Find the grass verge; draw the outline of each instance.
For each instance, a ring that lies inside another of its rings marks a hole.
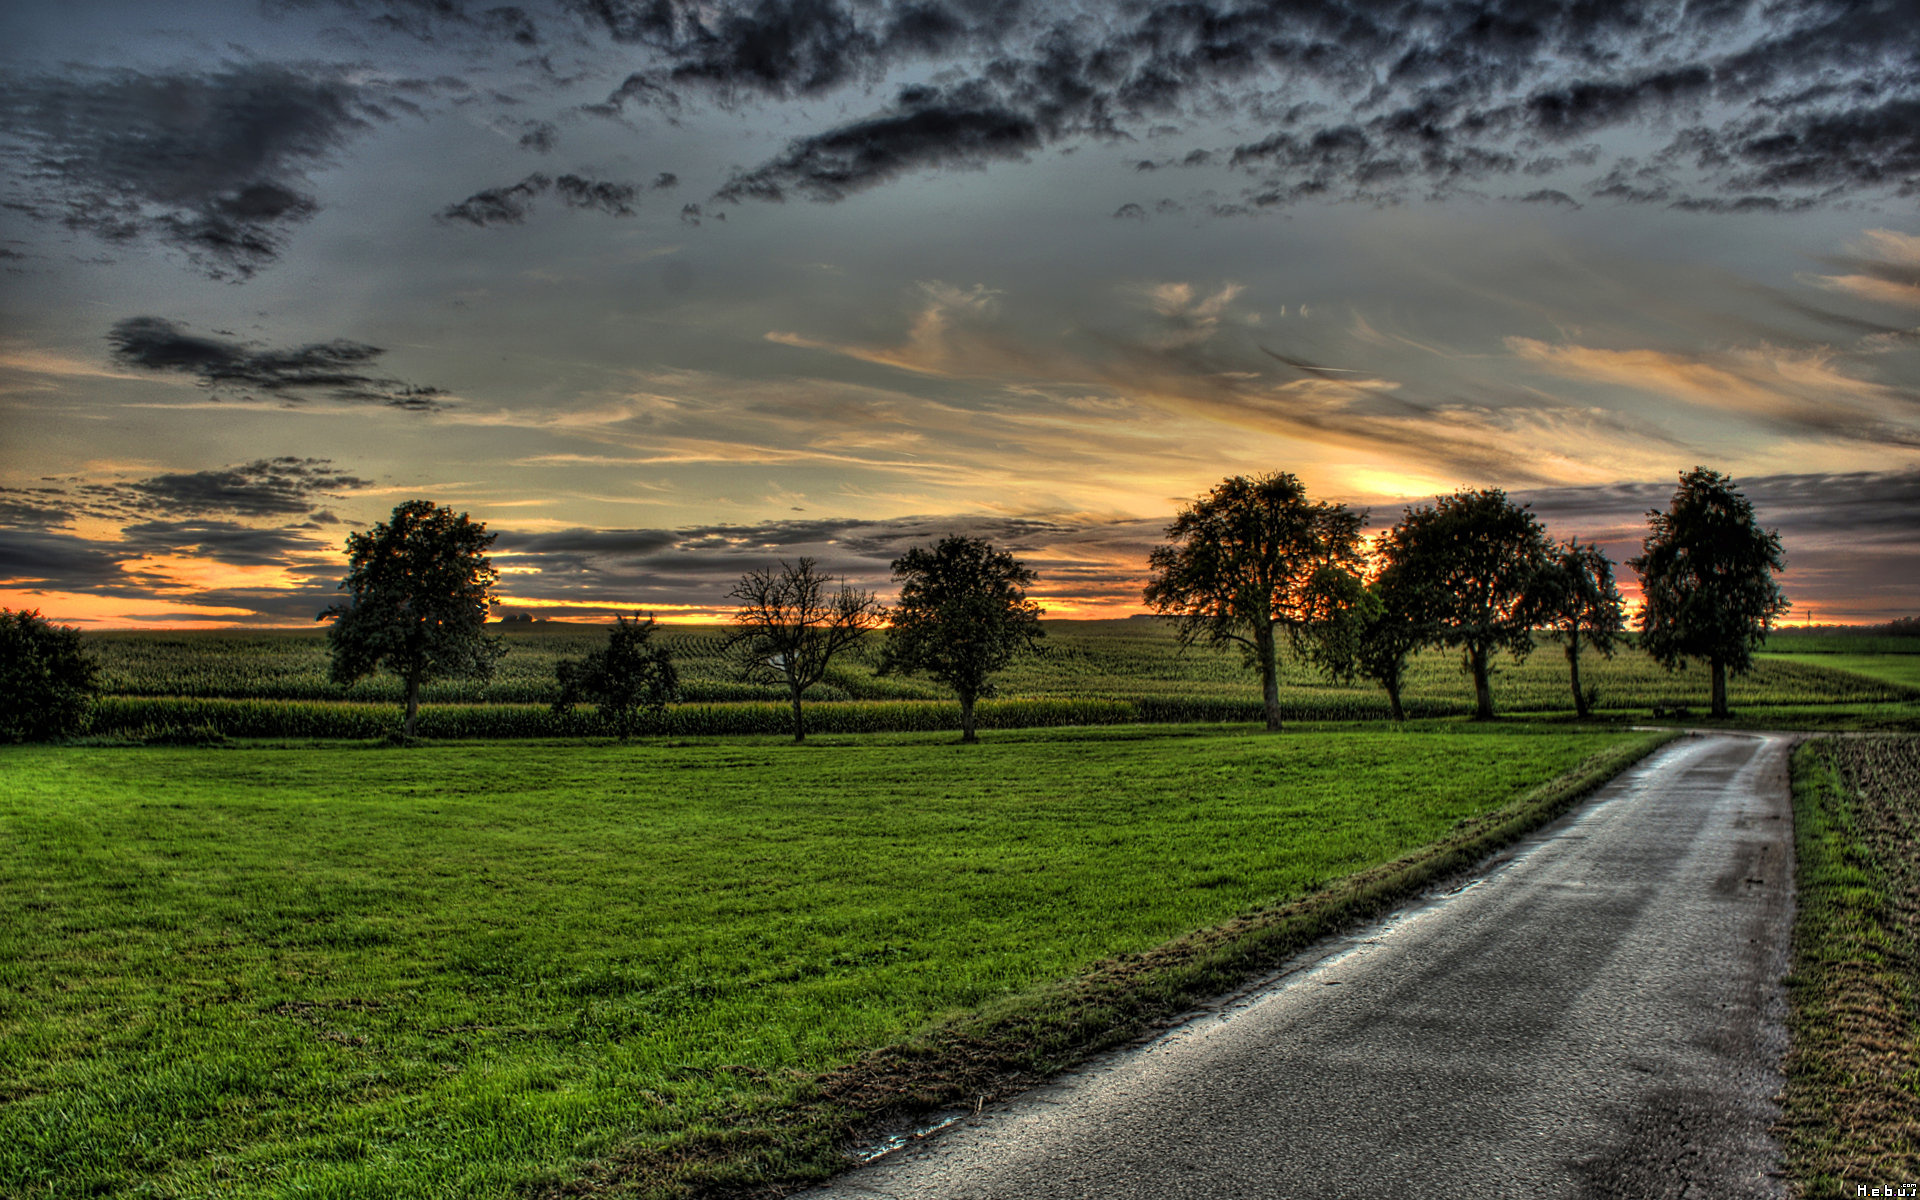
[[[849,1165],[839,1148],[902,1118],[979,1105],[1026,1088],[1102,1052],[1168,1026],[1193,1006],[1273,969],[1318,940],[1388,911],[1438,881],[1456,875],[1571,808],[1627,768],[1680,735],[1655,732],[1601,751],[1500,808],[1460,821],[1448,836],[1394,860],[1360,871],[1288,903],[1259,908],[1140,953],[1115,956],[1069,979],[988,1004],[823,1075],[781,1107],[737,1109],[726,1121],[678,1144],[619,1153],[546,1196],[779,1197],[812,1185]]]
[[[1793,760],[1798,907],[1788,988],[1790,1045],[1781,1124],[1790,1182],[1799,1197],[1854,1197],[1858,1190],[1920,1185],[1920,850],[1920,737],[1825,738],[1800,747]]]

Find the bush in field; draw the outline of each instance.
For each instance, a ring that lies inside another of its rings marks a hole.
[[[885,620],[885,611],[872,594],[817,572],[813,558],[803,557],[795,563],[781,562],[776,570],[755,570],[743,575],[728,597],[740,601],[733,618],[735,629],[724,645],[748,681],[784,684],[789,694],[794,742],[804,741],[802,694],[823,678],[833,658],[856,644]]]
[[[1145,603],[1156,612],[1178,618],[1182,643],[1237,644],[1260,674],[1266,728],[1281,729],[1277,635],[1282,629],[1297,646],[1309,637],[1320,612],[1314,581],[1326,570],[1358,571],[1360,563],[1358,532],[1366,516],[1336,504],[1309,502],[1300,480],[1287,472],[1250,478],[1236,475],[1179,513],[1165,532],[1169,544],[1151,551],[1152,578],[1144,592]]]
[[[1602,657],[1611,658],[1625,627],[1624,602],[1614,582],[1612,563],[1598,546],[1572,539],[1556,550],[1535,578],[1532,595],[1533,619],[1538,626],[1557,630],[1564,638],[1576,714],[1583,718],[1589,715],[1591,696],[1581,688],[1579,657],[1583,639]]]
[[[97,665],[81,646],[79,630],[50,623],[35,610],[0,609],[0,741],[14,742],[47,740],[76,734],[84,727],[96,688]]]
[[[915,547],[891,564],[893,578],[903,586],[893,614],[879,671],[922,672],[954,690],[961,707],[963,743],[976,743],[975,703],[980,697],[992,695],[990,676],[1005,667],[1022,649],[1031,649],[1042,633],[1039,627],[1040,606],[1026,598],[1024,589],[1036,579],[1033,572],[983,539],[949,535],[929,549]]]
[[[1649,511],[1650,531],[1643,543],[1643,555],[1628,562],[1641,576],[1644,601],[1639,617],[1642,646],[1669,671],[1684,666],[1691,659],[1703,659],[1710,664],[1712,715],[1727,716],[1726,675],[1743,673],[1752,666],[1752,650],[1762,644],[1774,620],[1790,606],[1771,576],[1785,566],[1778,533],[1759,528],[1750,504],[1727,477],[1701,466],[1682,474],[1668,512]]]
[[[1380,545],[1386,570],[1397,572],[1417,604],[1416,623],[1431,628],[1437,641],[1462,648],[1464,666],[1474,680],[1477,719],[1490,719],[1494,714],[1489,679],[1491,653],[1504,647],[1518,662],[1533,650],[1530,590],[1549,553],[1543,528],[1529,511],[1512,503],[1500,489],[1465,490],[1437,500],[1435,505],[1409,509]]]
[[[643,619],[637,612],[631,620],[618,615],[606,647],[578,660],[562,660],[555,665],[560,697],[552,704],[555,713],[565,713],[581,701],[593,703],[623,741],[640,725],[642,713],[655,719],[679,696],[678,676],[668,649],[650,642],[657,625],[651,616]]]
[[[504,648],[501,639],[484,634],[496,572],[485,552],[495,538],[479,522],[423,499],[397,505],[388,521],[348,536],[349,571],[338,587],[352,594],[349,603],[330,606],[317,619],[330,619],[331,679],[348,685],[384,667],[403,678],[406,710],[403,737],[414,737],[421,683],[445,677],[488,678]]]

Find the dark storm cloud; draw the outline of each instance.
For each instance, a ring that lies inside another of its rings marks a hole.
[[[121,544],[130,555],[187,554],[235,566],[274,566],[286,563],[289,559],[312,553],[315,548],[310,539],[293,530],[254,527],[231,521],[200,521],[147,521],[123,527]]]
[[[545,174],[533,173],[516,183],[482,190],[457,203],[449,205],[435,214],[437,220],[444,222],[460,222],[483,228],[493,224],[522,224],[533,213],[533,201],[552,187],[552,179]]]
[[[63,489],[51,487],[16,488],[0,486],[0,526],[29,527],[57,526],[69,523],[77,513]]]
[[[1008,9],[1002,45],[968,22],[913,50],[970,63],[971,78],[908,90],[889,108],[796,138],[780,156],[735,175],[718,198],[782,200],[790,193],[828,202],[918,168],[973,167],[1075,136],[1130,137],[1134,122],[1240,108],[1269,122],[1268,132],[1234,149],[1228,163],[1261,178],[1239,203],[1215,203],[1216,211],[1243,213],[1311,197],[1376,201],[1434,194],[1526,168],[1537,177],[1596,162],[1598,137],[1689,124],[1660,165],[1687,177],[1658,184],[1603,174],[1589,195],[1718,211],[1797,206],[1856,189],[1920,190],[1920,40],[1887,2],[1813,4],[1771,14],[1760,37],[1741,2],[1675,6],[1648,1],[1601,5],[1517,0],[1473,7],[1421,1],[1392,10],[1354,0],[1317,0],[1266,9],[1184,0],[1143,7],[1104,6],[1059,18],[1045,10]],[[885,33],[886,5],[856,11],[826,2],[721,6],[705,25],[676,6],[640,38],[667,58],[661,69],[632,76],[611,104],[643,96],[675,104],[689,85],[788,97],[839,89],[909,52]],[[1528,198],[1579,200],[1563,186],[1531,192]],[[1540,141],[1583,143],[1556,155],[1539,155]]]
[[[71,534],[48,531],[0,528],[0,585],[45,587],[51,590],[86,592],[108,589],[117,594],[146,594],[136,590],[139,582],[122,568],[122,556],[111,543],[98,542]]]
[[[530,49],[541,43],[540,27],[523,7],[484,2],[468,3],[463,0],[262,0],[268,11],[329,7],[355,14],[377,29],[430,42],[453,38],[482,38]]]
[[[1789,547],[1796,536],[1842,537],[1862,545],[1902,547],[1920,556],[1920,527],[1915,526],[1912,515],[1920,509],[1920,470],[1797,474],[1736,478],[1733,483],[1752,504],[1761,525],[1779,530]],[[1678,481],[1665,481],[1535,489],[1513,493],[1516,500],[1528,503],[1545,519],[1589,528],[1609,526],[1644,530],[1647,512],[1667,509]]]
[[[312,513],[320,501],[371,486],[371,481],[335,470],[329,459],[287,457],[253,461],[244,465],[187,473],[164,474],[125,484],[103,485],[112,494],[146,511],[170,514],[203,514],[226,513],[255,519]]]
[[[117,244],[152,239],[182,250],[201,270],[216,278],[245,279],[278,257],[290,228],[315,213],[319,201],[306,191],[306,173],[325,164],[355,135],[391,114],[376,96],[332,72],[251,63],[206,73],[81,72],[0,80],[0,159],[12,180],[5,191],[11,207]]]
[[[261,348],[237,341],[191,334],[184,326],[160,317],[142,316],[117,321],[109,335],[115,361],[127,366],[194,376],[203,386],[261,392],[294,401],[313,395],[352,402],[373,402],[412,411],[437,409],[445,393],[437,388],[416,386],[370,373],[368,369],[386,352],[382,348],[343,339],[277,350]]]
[[[304,527],[316,528],[339,523],[323,504],[372,485],[371,481],[340,471],[328,459],[287,456],[195,472],[168,473],[131,481],[99,482],[68,480],[31,488],[0,488],[0,526],[59,526],[83,517],[119,522],[218,516],[257,520],[305,517]]]
[[[1582,80],[1533,94],[1524,104],[1530,126],[1545,135],[1559,140],[1579,136],[1649,113],[1670,111],[1677,104],[1704,99],[1711,89],[1714,74],[1707,68],[1698,64],[1616,80]]]
[[[523,148],[532,150],[542,154],[550,153],[555,147],[558,141],[558,129],[553,123],[541,121],[529,124],[519,140],[519,145]]]
[[[885,591],[891,588],[890,563],[915,545],[926,545],[948,535],[981,537],[1013,552],[1041,575],[1040,591],[1086,598],[1134,598],[1140,585],[1129,577],[1115,579],[1114,559],[1143,559],[1161,535],[1163,522],[965,515],[907,517],[883,520],[819,519],[661,529],[619,530],[578,529],[528,534],[501,531],[493,549],[497,560],[518,568],[511,579],[516,599],[589,601],[610,605],[645,603],[725,607],[727,592],[744,572],[808,556],[826,570],[858,585]]]
[[[565,205],[570,208],[594,210],[621,217],[633,216],[635,212],[633,205],[638,189],[634,184],[584,178],[578,175],[569,174],[558,177],[555,182],[556,193]]]
[[[1042,145],[1042,126],[1029,114],[991,103],[969,103],[965,96],[952,101],[927,88],[906,90],[896,110],[826,132],[793,140],[780,157],[733,178],[716,193],[716,199],[735,201],[743,199],[782,200],[790,191],[818,201],[833,201],[911,171],[930,168],[981,167],[991,160],[1017,158]]]
[[[442,223],[461,222],[481,228],[501,224],[521,224],[534,212],[534,200],[552,190],[567,208],[596,210],[618,217],[629,217],[635,214],[634,202],[640,189],[635,184],[593,179],[574,174],[564,174],[555,178],[539,173],[532,173],[516,183],[481,191],[456,204],[450,205],[435,215]]]

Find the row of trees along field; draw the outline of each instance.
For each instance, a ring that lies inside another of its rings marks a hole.
[[[1611,657],[1625,629],[1625,611],[1610,561],[1597,545],[1550,541],[1538,518],[1497,489],[1465,490],[1409,510],[1367,550],[1361,534],[1367,515],[1338,504],[1310,501],[1297,477],[1279,473],[1227,479],[1178,515],[1150,559],[1153,575],[1144,597],[1153,610],[1178,619],[1183,640],[1238,645],[1260,675],[1267,728],[1281,729],[1277,645],[1284,636],[1300,656],[1335,678],[1367,677],[1385,688],[1394,720],[1403,720],[1400,692],[1410,655],[1430,645],[1455,646],[1474,682],[1477,717],[1492,718],[1491,659],[1503,649],[1519,660],[1533,651],[1535,629],[1563,636],[1576,712],[1586,717],[1593,698],[1580,684],[1579,665],[1583,648]],[[1771,575],[1784,566],[1778,534],[1758,526],[1751,506],[1726,477],[1704,467],[1683,474],[1667,512],[1652,511],[1642,554],[1628,563],[1641,576],[1640,645],[1670,670],[1697,659],[1710,665],[1713,716],[1727,716],[1726,679],[1751,667],[1751,654],[1788,604]]]
[[[1278,473],[1227,479],[1178,513],[1149,562],[1148,608],[1177,622],[1181,641],[1238,647],[1260,677],[1266,726],[1278,731],[1280,645],[1335,681],[1370,680],[1384,688],[1394,720],[1404,719],[1400,693],[1411,655],[1429,646],[1455,647],[1474,683],[1477,716],[1492,717],[1491,661],[1503,650],[1519,660],[1533,650],[1535,630],[1554,631],[1564,643],[1575,710],[1587,716],[1593,697],[1579,682],[1582,652],[1612,656],[1627,625],[1611,562],[1595,544],[1551,541],[1537,517],[1496,489],[1466,490],[1413,509],[1368,545],[1365,512],[1310,499],[1297,477]],[[725,648],[742,677],[787,691],[795,741],[805,739],[803,698],[836,657],[884,629],[879,671],[926,676],[953,691],[960,704],[964,742],[977,740],[974,708],[1016,654],[1039,650],[1041,609],[1025,595],[1036,575],[1009,553],[976,538],[954,536],[909,551],[891,564],[899,595],[892,607],[805,559],[743,574],[728,596],[737,604]],[[389,520],[348,536],[344,600],[325,610],[332,682],[344,686],[385,669],[405,687],[404,738],[413,738],[421,685],[441,678],[489,679],[506,643],[485,632],[498,575],[486,553],[495,538],[482,524],[426,500],[396,506]],[[1787,605],[1771,575],[1783,566],[1778,534],[1760,528],[1747,501],[1724,475],[1700,467],[1683,475],[1667,512],[1652,511],[1642,554],[1629,562],[1641,578],[1640,645],[1670,670],[1699,659],[1711,667],[1713,714],[1726,716],[1726,677],[1749,669],[1752,652]],[[0,740],[55,736],[74,727],[94,677],[76,636],[29,613],[0,612],[0,694],[10,698]],[[623,738],[680,697],[678,674],[651,618],[617,618],[603,649],[557,664],[558,711],[589,702]]]

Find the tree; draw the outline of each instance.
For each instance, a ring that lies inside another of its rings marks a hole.
[[[328,607],[317,619],[334,619],[329,632],[332,681],[346,686],[384,667],[402,677],[406,696],[405,737],[414,735],[420,686],[425,682],[448,677],[487,679],[505,648],[501,639],[484,633],[497,574],[485,552],[495,538],[482,524],[424,499],[397,505],[388,521],[347,537],[349,570],[338,589],[352,594],[349,602]]]
[[[1413,616],[1420,606],[1412,602],[1398,570],[1377,571],[1370,582],[1354,572],[1338,568],[1321,568],[1307,587],[1316,616],[1302,639],[1304,655],[1334,681],[1347,682],[1358,676],[1379,683],[1387,692],[1392,720],[1405,721],[1401,694],[1408,657],[1431,640],[1431,632]]]
[[[1430,629],[1434,640],[1463,649],[1463,667],[1474,679],[1477,719],[1494,717],[1489,679],[1491,654],[1502,647],[1520,661],[1532,650],[1531,615],[1527,603],[1535,576],[1549,555],[1543,528],[1526,508],[1514,505],[1500,489],[1464,490],[1437,500],[1435,505],[1410,508],[1382,540],[1383,568],[1397,573],[1405,595],[1416,607],[1409,613],[1415,625]]]
[[[1266,729],[1277,732],[1282,726],[1278,692],[1277,631],[1284,630],[1297,647],[1303,647],[1318,617],[1311,582],[1323,567],[1357,571],[1360,564],[1358,532],[1366,517],[1341,505],[1309,502],[1299,479],[1287,472],[1254,477],[1234,476],[1179,513],[1165,534],[1171,544],[1154,549],[1148,562],[1154,575],[1144,592],[1145,601],[1154,611],[1178,618],[1181,642],[1187,646],[1202,639],[1216,645],[1236,644],[1260,673]]]
[[[1582,689],[1579,670],[1582,639],[1603,657],[1611,658],[1625,627],[1624,602],[1615,585],[1611,559],[1595,544],[1581,544],[1576,537],[1556,549],[1536,576],[1531,602],[1534,624],[1558,631],[1564,639],[1576,714],[1583,719],[1590,714],[1590,696]]]
[[[97,686],[98,664],[83,650],[78,629],[56,625],[43,618],[37,610],[0,609],[0,741],[11,742],[50,740],[79,733],[85,725]]]
[[[891,564],[894,581],[903,583],[899,599],[894,608],[879,671],[921,672],[954,690],[961,705],[963,743],[976,743],[975,703],[992,692],[990,677],[1044,634],[1037,623],[1043,610],[1023,592],[1036,576],[1007,552],[995,550],[986,540],[949,535],[930,549],[915,547]]]
[[[815,570],[815,560],[802,556],[795,565],[782,561],[777,570],[755,570],[743,575],[728,597],[740,602],[733,619],[737,629],[727,638],[723,648],[740,660],[743,674],[751,681],[785,684],[791,699],[795,743],[804,741],[802,694],[823,677],[831,660],[885,621],[885,610],[870,592],[849,586]]]
[[[637,726],[642,712],[656,717],[679,696],[678,676],[667,647],[650,644],[657,622],[636,612],[631,619],[617,615],[606,648],[590,652],[583,660],[561,660],[555,665],[559,696],[553,705],[554,712],[568,712],[580,701],[593,703],[622,740],[629,738]]]
[[[1641,577],[1643,603],[1638,620],[1642,646],[1669,671],[1685,666],[1690,659],[1704,659],[1710,666],[1712,715],[1727,716],[1726,677],[1750,669],[1752,650],[1762,644],[1775,619],[1790,607],[1771,575],[1785,566],[1778,533],[1758,527],[1751,505],[1727,477],[1701,466],[1681,475],[1668,512],[1649,511],[1650,531],[1643,543],[1643,554],[1628,563]]]

